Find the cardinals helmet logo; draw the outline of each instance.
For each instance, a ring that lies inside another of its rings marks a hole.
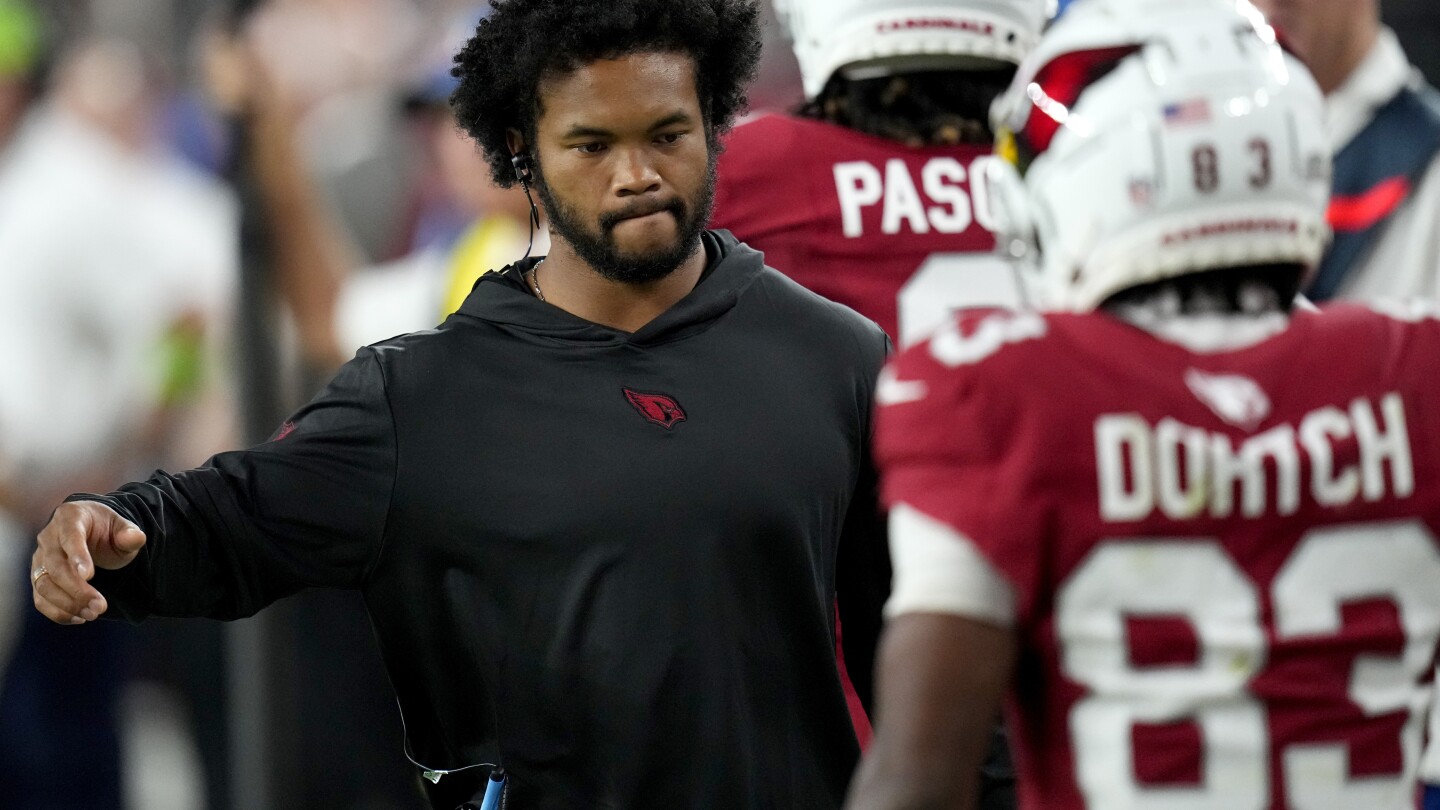
[[[645,419],[668,430],[673,428],[676,423],[687,420],[685,413],[677,401],[671,397],[662,394],[642,393],[627,388],[622,389],[627,400]]]

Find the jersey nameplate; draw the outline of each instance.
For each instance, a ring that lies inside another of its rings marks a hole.
[[[1414,492],[1415,478],[1404,403],[1399,392],[1384,395],[1377,406],[1368,398],[1356,398],[1347,409],[1329,406],[1310,412],[1296,424],[1281,424],[1235,445],[1229,437],[1166,418],[1153,425],[1138,414],[1106,414],[1094,422],[1101,517],[1110,523],[1145,520],[1157,510],[1174,521],[1201,517],[1224,518],[1238,513],[1252,519],[1268,512],[1288,516],[1299,511],[1302,491],[1308,491],[1317,503],[1330,507],[1346,506],[1360,498],[1372,503],[1386,497],[1405,498]],[[1358,450],[1358,462],[1337,465],[1337,445],[1353,441]],[[1301,465],[1302,453],[1310,464]]]
[[[917,177],[903,159],[893,158],[886,161],[883,167],[864,160],[838,163],[832,168],[841,211],[843,232],[846,238],[859,238],[865,235],[864,211],[881,205],[880,231],[888,236],[906,231],[917,234],[960,234],[976,223],[989,232],[995,230],[995,221],[984,183],[971,181],[984,174],[984,161],[995,159],[988,155],[977,158],[967,167],[954,157],[933,157],[922,166]]]

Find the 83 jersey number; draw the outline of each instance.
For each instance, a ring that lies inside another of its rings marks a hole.
[[[1440,551],[1431,532],[1419,522],[1401,521],[1313,529],[1303,536],[1264,593],[1216,540],[1184,539],[1116,540],[1101,543],[1058,592],[1056,622],[1063,672],[1089,692],[1070,710],[1069,725],[1079,787],[1088,807],[1109,810],[1263,810],[1272,806],[1272,782],[1278,782],[1290,810],[1397,810],[1414,807],[1414,783],[1421,752],[1423,725],[1433,686],[1427,683],[1440,633]],[[1287,685],[1265,680],[1266,703],[1255,694],[1285,648],[1304,651],[1309,659],[1322,646],[1331,661],[1365,639],[1347,638],[1342,605],[1384,599],[1398,614],[1403,643],[1398,650],[1356,650],[1349,670],[1326,683],[1321,668]],[[1198,785],[1143,785],[1136,777],[1135,727],[1183,722],[1198,728],[1202,752]],[[1143,668],[1133,663],[1126,619],[1141,616],[1181,617],[1197,640],[1194,664]],[[1368,746],[1398,748],[1402,759],[1399,772],[1356,776],[1351,763],[1368,754],[1342,739],[1343,728],[1399,728],[1397,741],[1376,742],[1376,734],[1361,734]]]

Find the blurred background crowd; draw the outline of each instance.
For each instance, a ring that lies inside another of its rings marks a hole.
[[[522,256],[530,238],[524,196],[492,187],[474,146],[456,130],[448,106],[450,60],[485,9],[461,0],[43,0],[0,0],[0,447],[0,808],[366,808],[419,808],[400,724],[355,594],[306,594],[236,625],[156,621],[140,628],[107,622],[75,632],[51,625],[29,608],[28,566],[34,531],[64,495],[196,464],[218,449],[262,440],[360,345],[433,324],[454,307],[480,273]],[[1382,10],[1414,64],[1440,82],[1440,8],[1431,0],[1384,0]],[[789,109],[803,100],[794,58],[771,16],[761,74],[752,90],[752,109]]]

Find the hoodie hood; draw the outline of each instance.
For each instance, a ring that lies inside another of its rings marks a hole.
[[[628,333],[585,320],[537,299],[525,284],[523,275],[544,258],[528,258],[481,277],[454,317],[479,319],[541,338],[581,344],[618,345],[654,345],[669,342],[702,331],[733,308],[742,292],[759,277],[764,267],[763,254],[741,243],[728,231],[705,231],[700,237],[707,254],[707,266],[695,288],[672,307],[634,333]]]

